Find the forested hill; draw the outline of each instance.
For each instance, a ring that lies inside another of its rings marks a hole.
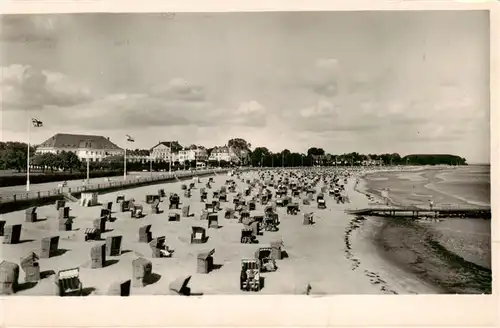
[[[405,156],[401,159],[402,164],[419,165],[467,165],[466,159],[456,155],[446,154],[413,154]]]

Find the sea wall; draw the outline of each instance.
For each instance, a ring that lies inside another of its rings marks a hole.
[[[41,206],[53,203],[57,200],[64,199],[64,193],[68,193],[75,197],[79,197],[82,192],[97,192],[101,194],[123,189],[135,188],[141,186],[167,183],[179,180],[186,180],[197,176],[204,177],[216,174],[223,174],[229,172],[231,169],[224,169],[222,170],[209,170],[189,172],[184,172],[155,177],[146,177],[133,180],[104,182],[83,187],[71,188],[65,188],[62,190],[56,190],[30,193],[29,196],[23,197],[23,195],[15,195],[11,198],[5,200],[0,203],[0,214],[26,209],[35,206]],[[245,171],[250,169],[242,169]]]

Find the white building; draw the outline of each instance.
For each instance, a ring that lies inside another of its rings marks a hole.
[[[127,162],[135,162],[146,163],[150,161],[151,160],[150,156],[150,152],[147,150],[127,150],[126,159],[127,157]]]
[[[101,161],[105,158],[111,156],[118,156],[124,154],[124,150],[113,143],[107,138],[102,136],[66,134],[58,133],[53,136],[42,143],[37,148],[36,153],[39,154],[49,153],[58,154],[62,151],[72,152],[76,154],[82,161],[87,159],[91,162],[96,162]]]
[[[181,163],[184,162],[196,161],[199,162],[204,162],[208,160],[208,155],[206,149],[199,147],[192,147],[185,149],[181,150],[174,156],[175,160]]]
[[[169,141],[167,142],[159,142],[158,144],[151,148],[151,150],[150,154],[152,158],[155,162],[163,161],[164,162],[171,162],[169,161],[175,162],[177,159],[175,155],[176,146],[178,146],[178,142],[176,141]]]
[[[239,163],[240,159],[233,149],[227,146],[224,146],[220,147],[215,147],[210,154],[208,161],[215,161],[219,162],[222,161],[235,163]]]

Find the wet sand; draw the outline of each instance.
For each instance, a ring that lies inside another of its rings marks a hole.
[[[400,218],[383,218],[367,217],[374,227],[371,233],[375,245],[381,257],[410,274],[434,286],[439,293],[491,293],[491,220],[444,219],[438,222],[422,220],[416,221]],[[379,188],[383,188],[389,181],[394,183],[389,196],[393,205],[408,204],[419,204],[423,206],[428,199],[433,199],[437,205],[442,204],[474,205],[452,195],[427,188],[430,184],[438,183],[443,180],[436,178],[439,170],[425,170],[417,174],[413,173],[407,174],[406,178],[412,182],[405,187],[400,184],[389,174],[385,174],[386,180],[380,179],[380,174],[370,174],[367,179],[369,187],[365,192],[371,192],[375,195],[380,195]],[[368,178],[372,176],[377,178],[373,181]],[[425,178],[419,180],[418,174]]]

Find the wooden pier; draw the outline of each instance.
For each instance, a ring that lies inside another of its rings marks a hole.
[[[374,216],[395,217],[401,217],[420,218],[424,217],[443,218],[474,218],[491,219],[491,208],[486,207],[480,208],[435,208],[429,209],[414,207],[403,207],[399,208],[383,207],[374,207],[372,208],[350,210],[346,210],[346,213],[354,215]]]

